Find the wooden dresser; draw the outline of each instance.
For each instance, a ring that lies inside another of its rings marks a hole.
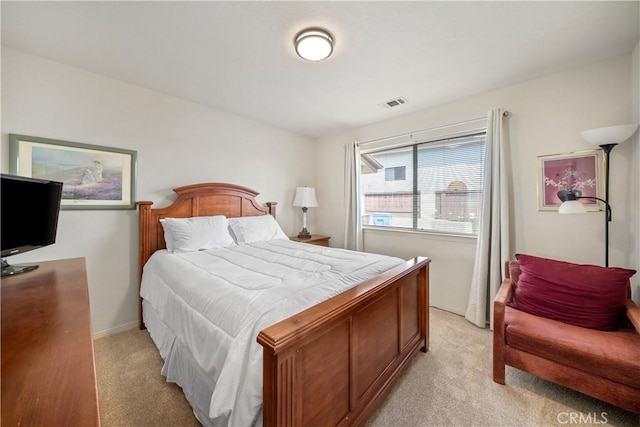
[[[41,262],[38,269],[30,272],[1,279],[1,425],[6,426],[99,426],[100,422],[86,270],[84,257],[64,260]]]

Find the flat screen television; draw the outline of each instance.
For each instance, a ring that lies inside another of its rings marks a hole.
[[[1,196],[0,213],[0,236],[2,276],[12,275],[22,273],[36,269],[38,264],[18,265],[9,265],[5,257],[37,249],[55,243],[62,192],[63,183],[54,181],[22,177],[8,174],[0,174],[0,192]]]

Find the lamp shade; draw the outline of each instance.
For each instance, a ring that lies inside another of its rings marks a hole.
[[[586,207],[582,203],[577,200],[567,200],[562,203],[559,207],[558,212],[560,214],[583,214],[587,212]]]
[[[297,187],[294,201],[292,206],[303,207],[317,207],[318,205],[315,193],[315,188],[311,187]]]
[[[634,134],[638,127],[638,124],[629,124],[625,125],[621,125],[599,128],[583,131],[582,136],[586,141],[594,145],[599,146],[607,144],[617,144],[627,140]]]

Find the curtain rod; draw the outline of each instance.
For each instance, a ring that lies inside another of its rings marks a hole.
[[[448,128],[450,127],[454,127],[481,120],[485,120],[486,116],[482,117],[445,125],[433,128],[426,129],[410,132],[403,134],[366,141],[358,144],[361,146],[369,144],[378,143],[390,140],[407,137],[408,138],[412,138],[414,134],[419,134],[425,132],[435,131]],[[503,118],[509,117],[510,113],[507,109],[502,114]]]

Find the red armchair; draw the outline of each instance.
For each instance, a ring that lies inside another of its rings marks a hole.
[[[505,367],[508,365],[636,413],[640,413],[640,309],[630,298],[630,286],[627,278],[627,297],[620,325],[613,330],[600,330],[578,326],[519,310],[514,300],[521,271],[519,261],[507,261],[505,270],[507,274],[494,300],[493,363],[493,381],[505,385]]]

